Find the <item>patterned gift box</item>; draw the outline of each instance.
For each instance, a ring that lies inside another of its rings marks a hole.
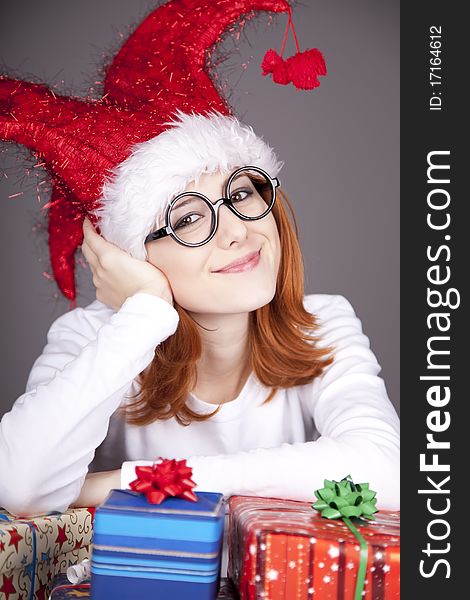
[[[243,496],[232,496],[229,501],[229,551],[228,574],[238,586],[241,600],[322,600],[326,599],[353,600],[360,557],[360,548],[358,540],[342,520],[325,519],[312,507],[312,503]],[[363,599],[368,600],[398,600],[400,596],[400,542],[399,513],[380,509],[374,516],[376,520],[367,522],[354,520],[354,524],[368,544],[368,562]]]
[[[53,579],[57,574],[65,572],[68,567],[89,557],[91,553],[94,508],[89,508],[70,509],[64,513],[52,513],[42,516],[17,518],[0,508],[0,600],[44,600],[48,598]]]
[[[79,584],[72,584],[68,579],[66,574],[59,574],[53,581],[51,593],[49,600],[65,600],[73,598],[90,599],[90,581],[88,578]]]
[[[50,600],[66,600],[79,597],[85,600],[90,598],[90,583],[88,579],[79,584],[74,585],[69,582],[65,574],[62,574],[55,578],[52,589]],[[217,596],[217,600],[239,600],[238,593],[233,583],[227,578],[222,578],[220,588]]]
[[[225,509],[223,495],[219,493],[197,492],[197,502],[178,497],[169,497],[159,504],[150,504],[145,495],[129,490],[112,490],[103,504],[98,507],[95,515],[91,569],[91,597],[95,600],[108,600],[112,598],[123,600],[151,597],[191,600],[215,600],[219,586]]]

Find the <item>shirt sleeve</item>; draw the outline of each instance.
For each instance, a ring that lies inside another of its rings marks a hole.
[[[343,296],[329,296],[330,300],[320,319],[322,345],[335,345],[335,359],[313,383],[298,387],[299,401],[304,402],[320,436],[317,440],[300,443],[283,443],[280,447],[254,449],[233,454],[209,456],[192,456],[186,463],[193,468],[193,478],[197,483],[195,490],[217,491],[229,496],[234,494],[251,495],[307,501],[314,501],[314,490],[323,487],[324,478],[339,480],[350,474],[355,483],[369,482],[371,488],[377,492],[377,507],[382,508],[399,509],[399,419],[388,397],[383,379],[378,376],[380,367],[350,303]]]
[[[0,421],[0,506],[19,516],[66,510],[79,494],[96,449],[107,435],[110,417],[118,407],[126,390],[132,381],[153,359],[155,347],[176,331],[179,320],[178,312],[166,300],[150,294],[138,293],[126,300],[118,312],[110,311],[111,316],[103,323],[103,319],[92,318],[92,311],[80,308],[70,311],[55,321],[49,330],[45,349],[33,365],[24,394],[16,400],[12,408]]]

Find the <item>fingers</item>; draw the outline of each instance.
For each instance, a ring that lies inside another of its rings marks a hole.
[[[97,233],[93,225],[89,219],[85,217],[83,224],[83,231],[84,237],[82,245],[82,251],[85,247],[85,256],[90,264],[97,268],[99,265],[106,266],[108,262],[109,254],[116,252],[117,247],[103,238],[99,233]]]
[[[86,241],[84,239],[81,249],[82,253],[86,260],[91,272],[92,276],[92,281],[96,289],[98,286],[97,270],[99,267],[99,263],[98,258],[92,251],[89,247]]]
[[[81,248],[82,254],[83,254],[93,273],[94,273],[98,264],[98,257],[96,253],[92,250],[91,245],[91,241],[93,234],[99,237],[94,230],[93,226],[89,220],[85,217],[83,224],[84,237]]]
[[[96,270],[98,266],[98,258],[89,248],[85,241],[81,247],[82,253],[85,258],[88,265],[93,275],[96,273]]]
[[[107,268],[112,265],[116,256],[124,252],[119,247],[105,239],[101,234],[97,232],[89,219],[85,217],[83,224],[84,241],[96,259],[93,265],[97,262],[102,266]]]
[[[89,219],[85,216],[83,223],[83,230],[84,238],[91,249],[95,254],[98,253],[106,247],[108,243],[96,231],[93,225]]]

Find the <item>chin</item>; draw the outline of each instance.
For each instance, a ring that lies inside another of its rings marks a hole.
[[[206,292],[200,302],[194,302],[194,297],[181,302],[177,300],[176,301],[180,306],[189,312],[196,314],[234,314],[250,312],[254,311],[270,303],[275,296],[276,286],[268,289],[261,287],[249,290],[238,285],[238,288],[233,290],[230,294],[214,294],[209,297]]]
[[[233,309],[225,312],[251,312],[268,305],[275,296],[276,288],[275,286],[271,288],[252,288],[248,290],[240,289],[230,296],[230,301],[225,304],[229,306]]]

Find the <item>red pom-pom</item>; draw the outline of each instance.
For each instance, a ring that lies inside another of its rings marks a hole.
[[[283,62],[283,60],[274,49],[270,49],[266,52],[261,64],[261,68],[263,72],[262,75],[265,76],[273,72],[274,69],[278,64]]]
[[[262,62],[261,67],[263,76],[270,74],[272,74],[273,82],[284,85],[289,84],[290,80],[287,70],[287,62],[281,57],[278,54],[274,49],[269,49],[266,53]]]
[[[290,80],[296,88],[307,90],[317,88],[320,84],[317,76],[325,76],[327,73],[324,57],[318,49],[314,48],[297,54],[287,59],[287,72]]]

